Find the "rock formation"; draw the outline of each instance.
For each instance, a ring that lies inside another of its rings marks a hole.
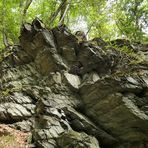
[[[72,34],[66,26],[62,25],[49,30],[37,19],[31,24],[24,24],[21,32],[20,41],[20,45],[7,50],[3,50],[0,54],[0,122],[23,131],[31,131],[32,135],[32,143],[38,148],[148,148],[148,56],[148,50],[147,45],[138,44],[132,44],[128,42],[127,48],[132,51],[128,53],[121,49],[127,45],[125,41],[120,41],[106,42],[101,39],[97,38],[90,41],[84,41],[80,43],[76,37]],[[120,47],[122,42],[125,44]]]

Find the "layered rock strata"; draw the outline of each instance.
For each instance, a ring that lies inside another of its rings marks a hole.
[[[136,47],[131,44],[124,41],[124,47],[127,47],[130,51],[129,53],[125,52],[118,41],[110,43],[98,38],[90,41],[83,41],[79,42],[77,38],[72,34],[66,26],[62,25],[49,30],[36,18],[32,24],[24,24],[20,38],[20,46],[15,46],[1,52],[0,65],[0,121],[21,130],[32,132],[32,142],[36,147],[43,148],[63,148],[67,147],[90,148],[148,148],[148,68],[147,45],[138,44],[134,44]]]

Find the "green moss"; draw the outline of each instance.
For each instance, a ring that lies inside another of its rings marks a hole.
[[[7,142],[5,143],[11,142],[15,140],[15,137],[12,135],[4,135],[0,137],[0,141],[2,141]]]
[[[128,56],[126,57],[130,60],[128,64],[130,66],[139,64],[144,61],[146,60],[143,56],[138,54],[132,51],[134,50],[131,49],[127,46],[126,45],[122,47],[118,47],[117,45],[113,45],[111,44],[107,46],[107,49],[110,49],[115,50],[119,52],[120,52],[123,57]]]
[[[15,147],[17,147],[15,148],[19,147],[18,143],[16,141],[14,136],[12,135],[2,135],[0,138],[0,148],[4,148],[6,145],[10,147],[10,148]]]
[[[6,58],[14,53],[12,52],[14,51],[10,50],[8,51],[1,51],[0,54],[0,63]]]
[[[18,88],[14,88],[10,89],[8,88],[4,90],[2,90],[1,95],[4,96],[9,96],[11,93],[20,91],[22,88],[22,87]]]
[[[2,96],[8,96],[10,94],[10,90],[9,89],[5,89],[7,90],[2,91]]]
[[[0,64],[3,60],[3,57],[0,53]]]
[[[137,60],[142,60],[143,58],[143,57],[133,51],[133,49],[132,49],[127,46],[126,45],[122,47],[118,47],[117,45],[113,45],[111,44],[107,46],[107,49],[113,49],[127,55],[128,56]]]

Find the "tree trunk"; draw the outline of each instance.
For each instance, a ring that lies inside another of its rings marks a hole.
[[[6,47],[10,45],[8,39],[8,38],[6,30],[6,24],[5,20],[6,12],[6,0],[3,0],[2,2],[3,6],[2,13],[2,30],[1,31],[3,39],[3,43],[5,47]]]
[[[68,11],[70,6],[71,0],[70,0],[66,2],[62,8],[61,11],[59,25],[60,25],[64,24],[64,20],[66,15]]]
[[[7,47],[10,45],[8,39],[8,37],[7,37],[5,29],[4,28],[2,33],[3,37],[3,42],[6,48]]]
[[[22,17],[20,31],[22,29],[23,25],[24,24],[26,19],[27,11],[33,0],[26,0],[26,2],[24,8],[22,12]],[[21,5],[23,4],[21,3],[20,3]]]
[[[58,15],[61,10],[61,8],[62,10],[65,5],[67,1],[68,0],[62,0],[61,3],[55,12],[52,14],[51,15],[49,18],[49,25],[52,26],[52,24]]]

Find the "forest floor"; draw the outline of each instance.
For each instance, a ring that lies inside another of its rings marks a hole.
[[[0,148],[31,148],[31,145],[28,144],[28,138],[30,137],[30,133],[26,133],[15,129],[10,127],[9,126],[4,124],[0,124]]]

